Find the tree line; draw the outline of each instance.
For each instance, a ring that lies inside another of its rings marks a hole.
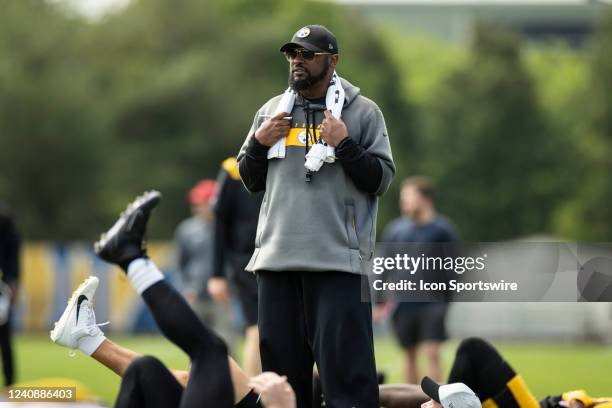
[[[392,42],[349,7],[322,2],[292,2],[284,0],[133,1],[126,9],[94,22],[85,20],[60,3],[37,0],[3,1],[0,17],[0,198],[13,207],[26,238],[54,240],[91,239],[111,222],[128,200],[145,189],[158,188],[165,196],[152,230],[153,238],[169,238],[178,222],[189,214],[185,192],[201,178],[215,178],[222,160],[237,153],[257,109],[269,98],[285,90],[288,72],[286,62],[277,49],[301,26],[315,22],[329,26],[340,40],[339,74],[359,86],[363,94],[378,102],[385,115],[398,171],[393,187],[380,203],[379,228],[397,214],[398,185],[403,177],[418,173],[429,175],[439,185],[441,210],[455,221],[464,238],[472,240],[508,239],[535,233],[551,233],[569,238],[604,240],[612,234],[612,211],[607,204],[612,193],[607,179],[611,168],[612,124],[612,17],[601,20],[590,46],[581,50],[562,49],[555,54],[566,63],[550,64],[551,59],[526,57],[526,53],[548,55],[549,49],[530,51],[516,33],[482,23],[476,26],[472,40],[462,57],[429,73],[426,64],[401,62],[416,51]],[[437,74],[421,100],[411,89],[413,78],[432,78]],[[433,62],[444,52],[443,45],[426,49]],[[551,72],[566,69],[558,84],[550,85]],[[571,67],[584,75],[573,77]]]

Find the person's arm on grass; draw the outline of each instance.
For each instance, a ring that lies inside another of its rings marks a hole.
[[[95,352],[90,356],[94,359],[121,377],[122,377],[130,364],[141,355],[129,349],[120,346],[107,339],[105,339]],[[170,369],[170,370],[177,380],[184,386],[186,385],[188,378],[188,371]]]
[[[428,402],[431,399],[421,390],[420,386],[411,384],[385,384],[379,386],[380,404],[386,408],[419,408],[424,403]]]

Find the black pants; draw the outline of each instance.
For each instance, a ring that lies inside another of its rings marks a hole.
[[[178,407],[181,402],[184,389],[178,382],[169,370],[156,357],[144,356],[133,361],[124,374],[119,395],[115,407],[154,408],[167,408]],[[251,391],[234,407],[239,408],[262,408],[258,401],[258,396]]]
[[[538,407],[538,403],[524,383],[518,382],[513,385],[515,390],[520,389],[516,396],[509,388],[509,383],[516,380],[517,373],[492,345],[480,338],[469,338],[462,341],[457,350],[455,360],[448,379],[448,383],[462,382],[472,389],[479,397],[481,401],[493,399],[499,408]]]
[[[12,347],[12,329],[11,318],[9,314],[9,320],[4,325],[0,325],[0,349],[2,357],[2,363],[4,378],[4,382],[5,386],[13,385],[14,381],[14,359]]]
[[[283,272],[259,271],[258,275],[260,348],[263,369],[286,375],[296,394],[298,408],[311,408],[312,398],[312,382],[313,362],[317,364],[327,408],[379,408],[379,399],[373,342],[371,304],[361,301],[361,276],[339,272]]]
[[[479,396],[482,401],[495,396],[506,388],[506,383],[513,378],[516,374],[512,368],[492,345],[480,338],[468,338],[461,342],[456,352],[455,360],[448,378],[448,383],[463,382],[475,392]]]
[[[126,370],[123,377],[120,390],[116,400],[115,407],[153,408],[169,408],[178,407],[180,403],[183,391],[183,387],[175,378],[172,374],[160,361],[153,357],[149,356],[144,356],[133,361]]]
[[[251,255],[250,252],[244,263],[239,268],[235,268],[233,272],[233,281],[237,290],[238,297],[246,323],[246,327],[250,327],[256,325],[258,320],[258,287],[256,278],[252,273],[245,270],[247,263]]]
[[[190,378],[184,390],[165,367],[158,360],[148,357],[135,360],[128,368],[124,376],[115,406],[119,408],[154,408],[158,407],[171,408],[179,407],[183,408],[208,407],[228,408],[233,406],[234,394],[231,380],[226,345],[213,332],[203,325],[186,302],[175,290],[162,280],[156,283],[143,292],[143,298],[150,309],[160,329],[165,336],[189,355],[191,361]]]

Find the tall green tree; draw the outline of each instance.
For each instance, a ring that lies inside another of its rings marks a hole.
[[[425,152],[422,171],[437,181],[440,190],[439,205],[458,225],[463,237],[472,240],[500,240],[549,231],[551,211],[562,196],[563,188],[560,175],[563,171],[564,160],[561,155],[566,149],[549,129],[539,107],[533,84],[521,61],[519,37],[511,32],[480,23],[475,26],[469,61],[450,75],[441,88],[427,115],[427,130],[423,140]]]
[[[98,214],[97,184],[99,144],[99,131],[95,119],[95,108],[89,99],[88,72],[83,69],[77,49],[85,24],[64,15],[61,11],[45,2],[33,0],[3,1],[0,16],[0,198],[5,200],[12,206],[25,237],[30,239],[51,238],[65,240],[92,233],[91,224]]]
[[[591,63],[591,80],[584,106],[576,107],[587,117],[587,126],[576,154],[577,159],[584,163],[585,169],[581,182],[571,199],[559,213],[560,230],[567,236],[577,239],[608,241],[612,238],[612,208],[609,204],[612,200],[612,186],[610,179],[612,172],[612,12],[609,11],[599,23],[593,42]]]
[[[288,75],[287,63],[278,48],[304,25],[316,22],[329,26],[339,38],[341,50],[339,73],[362,88],[363,94],[375,100],[385,112],[393,141],[412,137],[409,107],[400,96],[396,69],[376,34],[352,11],[327,3],[310,3],[269,0],[254,7],[252,2],[240,0],[203,2],[182,0],[171,4],[164,0],[152,0],[144,2],[135,2],[126,10],[93,27],[89,48],[97,54],[91,65],[104,85],[95,97],[109,106],[108,142],[114,151],[112,173],[104,185],[112,206],[118,208],[126,198],[145,188],[158,188],[166,195],[157,223],[157,235],[168,236],[181,218],[187,215],[185,193],[199,178],[216,176],[221,161],[227,156],[237,154],[256,111],[268,99],[285,91]],[[390,200],[389,211],[383,211],[383,221],[390,216],[396,200]],[[353,30],[354,24],[360,24],[361,30]]]
[[[89,239],[111,222],[128,200],[145,189],[156,188],[164,192],[165,200],[153,229],[153,237],[170,238],[175,225],[189,213],[185,192],[202,177],[215,178],[222,160],[238,152],[257,109],[267,100],[287,87],[288,66],[278,49],[302,25],[322,22],[335,31],[343,48],[339,73],[361,87],[364,94],[377,101],[386,113],[392,135],[410,136],[409,110],[396,86],[397,72],[376,34],[353,11],[328,3],[294,2],[286,0],[244,1],[152,0],[131,2],[127,8],[93,23],[78,17],[65,3],[41,0],[1,1],[3,11],[0,15],[0,196],[14,207],[27,238],[56,240]]]

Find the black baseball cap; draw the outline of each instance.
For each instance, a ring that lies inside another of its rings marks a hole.
[[[334,54],[338,54],[338,47],[336,37],[325,27],[321,25],[308,25],[296,31],[290,42],[285,43],[280,49],[281,52],[296,48],[303,48],[310,51],[317,52],[324,52]]]
[[[423,392],[435,401],[440,403],[439,391],[440,385],[429,377],[425,376],[422,380],[421,384],[421,388]]]
[[[455,383],[443,385],[439,384],[429,377],[427,376],[422,379],[421,386],[422,391],[433,400],[441,404],[443,408],[481,408],[481,402],[477,395],[468,386],[463,383]]]

